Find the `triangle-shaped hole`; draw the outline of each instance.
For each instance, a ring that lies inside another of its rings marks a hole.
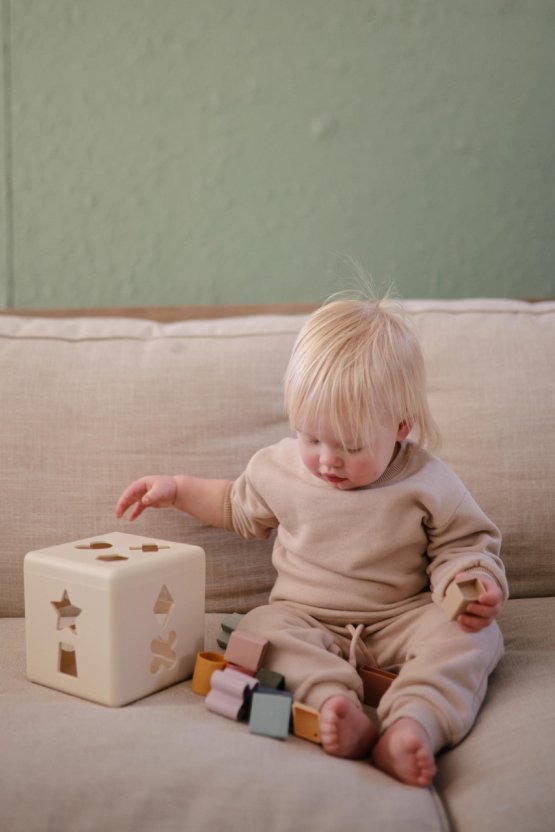
[[[153,609],[153,611],[163,629],[165,627],[174,604],[173,598],[166,585],[163,585],[159,593]]]

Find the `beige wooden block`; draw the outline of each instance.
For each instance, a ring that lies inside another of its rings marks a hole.
[[[24,559],[27,671],[29,680],[109,706],[123,705],[192,676],[196,654],[204,647],[205,555],[201,547],[114,532],[97,537],[29,552]]]
[[[442,603],[442,607],[445,613],[450,620],[454,620],[463,613],[467,606],[478,599],[485,589],[481,581],[477,578],[472,578],[467,580],[457,582],[453,581],[448,587]]]

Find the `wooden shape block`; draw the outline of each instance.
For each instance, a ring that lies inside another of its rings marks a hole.
[[[445,613],[450,620],[456,620],[465,610],[470,603],[477,601],[480,596],[485,590],[484,586],[478,578],[473,578],[466,580],[457,582],[453,581],[448,587],[442,603],[442,607]]]
[[[290,729],[292,696],[284,692],[268,691],[258,691],[253,694],[249,726],[249,731],[252,733],[282,739],[287,738]]]
[[[302,703],[295,702],[293,705],[293,729],[296,736],[318,744],[322,743],[321,742],[319,727],[319,712],[315,709]]]
[[[236,665],[254,673],[256,673],[261,666],[264,655],[269,644],[268,640],[256,635],[243,630],[239,631],[236,630],[231,633],[225,655],[225,659],[228,664]]]
[[[245,615],[235,612],[230,614],[225,615],[221,622],[221,628],[217,639],[217,643],[224,651],[228,646],[230,635],[237,627],[244,616]]]
[[[243,614],[237,613],[235,612],[230,614],[226,614],[223,618],[221,622],[221,627],[224,632],[232,633],[237,627],[244,616]]]
[[[280,696],[285,697],[289,699],[292,706],[293,702],[293,695],[291,692],[284,690],[278,690],[270,687],[266,687],[260,684],[256,689],[257,693]]]
[[[256,672],[252,669],[248,668],[238,665],[227,662],[227,666],[237,671],[250,677],[256,677]]]
[[[276,690],[285,690],[285,678],[283,675],[265,668],[261,668],[256,674],[256,677],[262,686]]]
[[[244,718],[245,710],[245,704],[243,698],[232,697],[220,691],[212,689],[208,694],[206,698],[206,707],[211,711],[232,720],[240,721]]]
[[[211,677],[211,689],[206,698],[206,707],[210,710],[231,719],[240,720],[247,718],[250,712],[252,693],[258,688],[258,682],[254,679],[227,666],[224,670],[215,670]]]
[[[229,640],[230,632],[225,630],[221,628],[217,638],[217,645],[222,649],[226,651]]]
[[[211,688],[211,677],[215,671],[224,669],[226,665],[223,655],[218,653],[206,652],[201,652],[197,654],[191,687],[192,691],[198,695],[207,696]]]
[[[380,668],[365,666],[358,668],[358,672],[363,682],[364,692],[364,703],[376,709],[383,695],[396,677],[396,674],[387,671]]]

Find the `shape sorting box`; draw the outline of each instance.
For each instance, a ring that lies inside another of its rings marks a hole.
[[[204,648],[205,556],[201,547],[115,532],[101,536],[29,552],[24,561],[27,675],[30,680],[108,706],[121,706],[192,676],[196,654]]]

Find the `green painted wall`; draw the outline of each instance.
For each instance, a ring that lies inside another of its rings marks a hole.
[[[0,0],[2,11],[0,206],[0,301],[3,306],[32,307],[312,301],[353,283],[346,258],[356,259],[381,285],[393,280],[404,297],[555,296],[555,0]]]
[[[9,130],[6,120],[6,96],[9,92],[5,71],[5,61],[1,61],[0,66],[0,88],[2,92],[0,100],[0,135],[1,139],[0,168],[0,308],[8,305],[8,287],[11,281],[10,274],[10,266],[11,254],[9,242],[9,221],[10,209],[8,192],[9,186],[6,162],[9,157]],[[0,39],[3,45],[5,42],[5,20],[2,7],[0,9]]]

